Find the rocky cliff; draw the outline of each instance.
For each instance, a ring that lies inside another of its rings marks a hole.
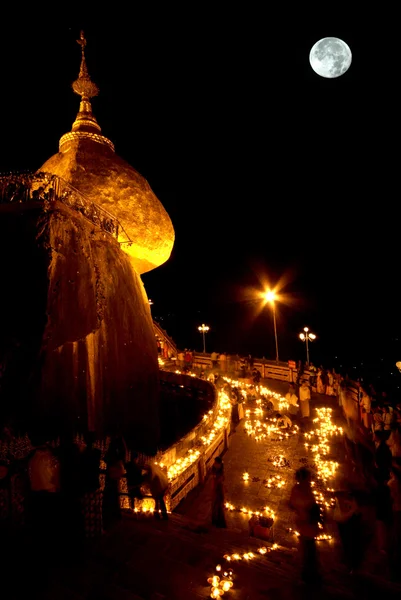
[[[102,436],[123,431],[131,447],[150,453],[155,452],[159,439],[158,400],[159,396],[157,350],[148,301],[140,276],[133,270],[128,257],[113,238],[93,225],[82,215],[57,202],[46,212],[40,204],[0,205],[0,248],[2,259],[2,291],[0,295],[0,361],[2,368],[0,406],[0,422],[11,420],[18,429],[44,428],[47,434],[54,436],[63,431],[84,431],[87,427]]]

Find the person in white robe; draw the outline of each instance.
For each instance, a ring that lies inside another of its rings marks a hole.
[[[290,415],[294,416],[297,415],[299,407],[298,402],[298,398],[295,392],[295,386],[291,385],[288,392],[285,397],[286,400],[289,405],[289,409],[288,410]]]
[[[310,389],[306,381],[303,381],[299,389],[299,395],[301,415],[302,418],[308,418],[310,415],[310,407],[309,402],[310,404],[311,394]]]

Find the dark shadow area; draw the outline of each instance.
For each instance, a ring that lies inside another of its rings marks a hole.
[[[212,408],[214,398],[203,390],[193,387],[179,385],[166,382],[161,379],[160,386],[160,409],[161,437],[160,448],[164,450],[184,436],[202,420],[204,414]]]

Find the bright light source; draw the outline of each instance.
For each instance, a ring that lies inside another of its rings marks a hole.
[[[309,330],[309,328],[308,327],[304,327],[304,332],[308,332]]]
[[[271,302],[273,303],[276,299],[277,297],[274,291],[268,290],[270,291],[265,292],[264,297],[266,301]]]
[[[299,335],[300,339],[304,341],[305,339],[305,335],[302,333]]]
[[[316,339],[316,335],[312,333],[311,334],[310,332],[309,337],[311,340],[315,340]]]

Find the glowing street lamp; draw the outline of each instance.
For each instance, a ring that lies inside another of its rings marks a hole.
[[[316,335],[310,332],[308,327],[304,327],[304,332],[306,333],[300,333],[299,335],[300,339],[306,343],[307,364],[309,365],[309,347],[308,345],[309,341],[313,341],[316,339]]]
[[[271,303],[272,305],[273,316],[274,328],[275,339],[276,351],[276,361],[278,364],[279,360],[278,342],[277,333],[276,318],[275,303],[277,296],[274,291],[268,290],[264,295],[264,297],[266,301]]]
[[[205,334],[209,331],[210,327],[204,324],[203,324],[197,328],[202,333],[203,339],[203,353],[206,353],[205,338]]]

